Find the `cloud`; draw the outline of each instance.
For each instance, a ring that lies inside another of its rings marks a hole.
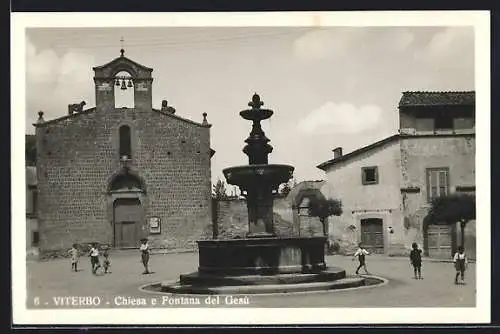
[[[88,106],[95,102],[93,83],[92,79],[93,75],[92,66],[95,66],[94,57],[88,54],[69,49],[64,54],[60,55],[50,49],[39,51],[31,41],[27,38],[26,57],[26,93],[27,105],[26,116],[27,130],[32,130],[29,125],[36,121],[36,114],[39,109],[45,112],[44,119],[50,119],[64,115],[67,113],[67,105],[71,103],[76,103],[82,100],[86,101]]]
[[[356,53],[364,55],[371,58],[381,56],[390,52],[402,52],[406,50],[414,40],[414,34],[405,28],[384,28],[348,27],[336,27],[334,28],[324,28],[307,32],[295,40],[294,45],[294,54],[297,59],[304,61],[311,61],[345,56],[349,57]]]
[[[366,105],[357,107],[349,103],[341,103],[337,104],[329,101],[317,109],[311,112],[305,117],[298,122],[297,127],[300,132],[304,134],[356,134],[374,128],[380,123],[382,114],[381,108],[375,105]]]
[[[474,31],[472,27],[449,27],[436,33],[422,51],[415,54],[415,58],[434,65],[436,67],[463,67],[469,65],[473,65],[474,55]]]

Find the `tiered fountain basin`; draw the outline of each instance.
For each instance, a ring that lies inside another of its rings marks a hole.
[[[161,283],[161,291],[170,293],[183,294],[254,294],[296,292],[341,289],[365,286],[374,283],[365,277],[346,277],[346,272],[342,268],[334,267],[326,267],[324,253],[325,237],[315,237],[299,238],[253,238],[226,240],[210,240],[198,241],[199,251],[199,267],[197,272],[181,275],[179,281]]]
[[[280,164],[255,164],[251,165],[237,166],[224,169],[223,172],[226,179],[229,184],[237,185],[245,189],[250,188],[257,183],[271,185],[277,187],[279,184],[287,182],[291,177],[295,168],[292,166]]]

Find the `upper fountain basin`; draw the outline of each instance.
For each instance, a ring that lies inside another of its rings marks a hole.
[[[264,109],[248,109],[240,112],[240,116],[245,119],[247,120],[258,121],[264,120],[269,118],[273,115],[273,111],[272,110]]]
[[[274,187],[289,180],[293,176],[294,167],[289,165],[277,164],[258,164],[254,165],[237,166],[224,169],[223,172],[228,184],[246,187],[259,183],[271,185]]]

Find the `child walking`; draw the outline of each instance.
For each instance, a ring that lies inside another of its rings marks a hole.
[[[423,279],[421,275],[421,270],[422,260],[421,255],[422,251],[423,250],[419,249],[418,244],[414,242],[412,245],[412,250],[410,253],[410,260],[414,270],[414,275],[415,279]]]
[[[103,265],[104,269],[104,273],[107,274],[108,272],[111,273],[111,271],[109,271],[111,263],[110,264],[109,256],[109,252],[107,246],[105,249],[104,247],[103,253],[104,261]]]
[[[460,277],[463,284],[465,283],[464,278],[465,271],[467,266],[467,258],[463,246],[459,246],[458,249],[453,258],[454,263],[456,271],[455,282],[455,284],[459,284],[458,279],[460,275]]]
[[[149,247],[148,240],[147,238],[143,238],[142,240],[141,238],[141,247],[140,245],[141,256],[142,262],[144,266],[144,270],[143,274],[149,274],[148,262],[149,262],[150,251]]]
[[[90,257],[92,269],[92,273],[95,274],[96,274],[97,269],[100,267],[99,260],[99,251],[97,245],[97,243],[93,243],[91,247],[89,255]]]
[[[77,244],[73,244],[71,249],[70,252],[69,251],[71,257],[72,271],[78,272],[77,266],[79,258],[79,252],[77,246]]]
[[[359,246],[358,250],[355,253],[353,258],[358,257],[359,263],[359,265],[356,270],[356,275],[360,274],[359,273],[359,268],[360,270],[362,266],[364,269],[365,273],[369,275],[370,274],[367,270],[366,264],[365,261],[365,256],[371,254],[365,249],[364,248],[362,243],[360,243]]]

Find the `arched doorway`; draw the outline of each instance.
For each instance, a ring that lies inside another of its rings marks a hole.
[[[140,239],[145,236],[144,208],[145,194],[145,188],[143,182],[138,176],[127,172],[116,175],[109,184],[110,207],[113,230],[113,245],[117,248],[134,248],[138,247]]]
[[[142,215],[141,204],[139,198],[118,198],[113,202],[114,244],[116,248],[133,248],[137,247],[138,240],[140,239],[141,229]]]
[[[384,248],[383,225],[383,220],[379,218],[368,218],[366,219],[361,219],[361,241],[364,247],[369,251],[373,253],[384,253]]]

